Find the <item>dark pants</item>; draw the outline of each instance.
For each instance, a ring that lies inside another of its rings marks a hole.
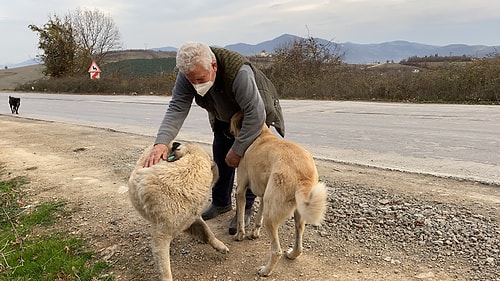
[[[225,159],[227,154],[234,142],[234,137],[230,134],[229,123],[216,120],[214,124],[214,130],[213,152],[214,160],[218,167],[219,174],[219,178],[212,190],[212,201],[214,206],[227,206],[231,205],[231,197],[234,181],[235,169],[226,165]],[[256,196],[251,191],[248,187],[246,194],[246,204],[245,208],[248,209],[252,207]]]

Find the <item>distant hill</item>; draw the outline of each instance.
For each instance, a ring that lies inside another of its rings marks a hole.
[[[333,42],[341,47],[341,51],[346,53],[345,62],[355,64],[381,62],[391,61],[398,62],[413,56],[432,56],[436,55],[443,56],[461,56],[463,55],[477,57],[483,57],[489,54],[500,52],[500,46],[491,46],[456,44],[444,46],[438,46],[422,44],[405,41],[393,41],[375,44],[359,44],[347,42],[341,43]],[[289,34],[285,34],[271,40],[265,41],[254,45],[242,43],[228,45],[224,47],[248,56],[260,54],[264,50],[268,53],[273,53],[274,49],[282,44],[296,39],[301,37]],[[328,40],[317,38],[319,43],[328,44]]]
[[[404,41],[393,41],[377,44],[362,44],[346,43],[340,44],[341,48],[347,52],[346,58],[346,62],[351,63],[366,63],[391,61],[398,62],[404,59],[415,56],[421,57],[438,55],[439,56],[461,56],[484,57],[490,54],[496,53],[500,51],[500,46],[488,46],[476,45],[472,46],[468,45],[456,45],[438,46],[428,45]]]
[[[40,79],[44,77],[43,70],[44,66],[40,64],[33,64],[35,65],[24,66],[13,68],[4,69],[0,69],[0,91],[9,90],[14,90],[17,86]]]
[[[176,52],[177,50],[177,48],[176,47],[166,46],[168,47],[152,48],[151,50],[155,51],[170,52]]]
[[[429,45],[405,41],[393,41],[373,44],[360,44],[348,42],[342,43],[332,42],[340,46],[340,52],[345,52],[344,61],[347,63],[360,64],[393,61],[397,63],[404,59],[415,56],[421,57],[438,55],[441,56],[461,56],[484,57],[491,54],[500,52],[500,46],[469,45],[461,44],[455,44],[444,46]],[[237,52],[247,56],[253,56],[258,55],[263,51],[271,55],[276,48],[287,42],[290,42],[301,37],[289,34],[284,34],[273,39],[256,44],[237,43],[224,46],[226,48]],[[169,46],[165,47],[153,48],[146,50],[125,50],[116,52],[115,57],[112,61],[116,61],[124,59],[154,58],[175,57],[176,47]],[[16,67],[37,64],[36,60],[31,60],[15,65],[8,67]],[[318,42],[324,44],[330,44],[328,40],[317,38]]]
[[[2,68],[8,67],[6,68],[17,68],[22,67],[35,65],[43,63],[37,58],[33,59],[31,59],[15,64],[7,65]]]
[[[102,71],[108,75],[117,74],[130,77],[140,76],[144,77],[145,76],[156,75],[162,73],[169,73],[174,71],[175,65],[175,57],[153,58],[147,57],[149,58],[141,58],[127,59],[113,62],[106,64],[102,66]]]
[[[233,44],[224,46],[226,48],[248,56],[259,55],[263,50],[270,54],[273,53],[276,48],[285,43],[290,42],[297,39],[300,39],[300,37],[288,34],[284,34],[271,40],[265,41],[254,45],[242,43]]]
[[[405,41],[393,41],[373,44],[360,44],[348,42],[343,43],[333,42],[339,46],[341,51],[346,53],[344,61],[348,63],[359,64],[381,62],[391,61],[398,62],[413,56],[418,56],[420,57],[437,55],[442,56],[461,56],[484,57],[490,54],[500,52],[500,46],[469,45],[461,44],[455,44],[444,46],[429,45]],[[224,46],[226,48],[237,52],[247,56],[252,56],[259,55],[263,50],[270,54],[272,54],[276,48],[287,42],[289,42],[302,37],[289,34],[284,34],[271,40],[264,41],[257,44],[237,43]],[[153,50],[176,52],[177,48],[173,47],[154,48]],[[324,44],[330,44],[328,40],[317,38],[318,42]]]
[[[171,58],[175,58],[176,53],[177,49],[163,51],[158,49],[152,50],[154,49],[143,50],[145,49],[130,49],[126,50],[111,51],[108,55],[106,60],[109,62],[114,62],[126,60],[139,59],[154,59]],[[17,68],[27,66],[37,65],[43,63],[38,59],[31,59],[20,63],[9,65],[8,64],[7,69]],[[90,67],[90,61],[89,64]]]

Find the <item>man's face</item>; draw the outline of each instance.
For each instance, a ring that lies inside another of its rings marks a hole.
[[[185,74],[188,81],[194,85],[205,83],[209,81],[215,81],[215,75],[217,70],[217,66],[216,62],[212,62],[209,70],[207,70],[203,67],[199,65],[197,65],[193,71]]]

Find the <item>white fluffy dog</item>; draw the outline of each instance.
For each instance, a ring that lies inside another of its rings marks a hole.
[[[207,152],[195,144],[184,144],[174,143],[168,161],[163,161],[151,167],[144,168],[143,163],[150,154],[153,148],[152,146],[147,148],[138,161],[129,179],[129,193],[132,204],[141,215],[152,224],[152,251],[161,276],[162,281],[172,280],[169,251],[171,240],[182,232],[188,233],[202,241],[209,244],[219,251],[226,253],[230,250],[217,238],[201,218],[202,210],[208,200],[211,188],[217,177],[217,168]]]

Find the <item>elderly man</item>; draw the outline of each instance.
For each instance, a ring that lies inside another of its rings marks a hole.
[[[202,43],[191,42],[183,45],[177,52],[176,63],[179,70],[173,91],[171,100],[158,131],[153,152],[143,165],[148,167],[166,159],[169,153],[167,145],[176,137],[189,111],[194,97],[197,104],[208,111],[209,119],[214,135],[212,148],[214,158],[219,170],[219,178],[212,190],[212,203],[204,211],[202,215],[203,219],[207,220],[232,210],[231,198],[234,182],[235,169],[238,165],[241,157],[260,133],[264,123],[274,126],[279,134],[284,135],[284,122],[275,87],[271,82],[261,71],[257,69],[243,56],[227,49],[211,47]],[[243,125],[238,137],[234,138],[229,131],[229,123],[232,115],[240,110],[244,111]],[[252,212],[255,195],[248,189],[245,210],[245,223],[248,224]],[[229,234],[236,234],[236,215],[229,224]]]

